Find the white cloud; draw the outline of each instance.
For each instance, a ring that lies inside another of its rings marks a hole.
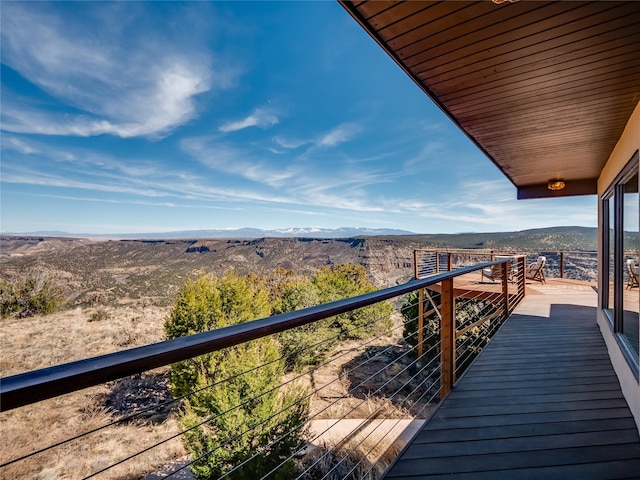
[[[403,168],[406,174],[414,174],[419,170],[423,170],[431,168],[431,165],[435,159],[441,158],[446,151],[446,146],[443,142],[435,140],[429,140],[420,150],[417,154],[407,159],[403,164]]]
[[[315,148],[329,148],[334,147],[349,141],[363,130],[358,124],[352,123],[344,123],[321,135],[309,138],[303,138],[280,135],[273,137],[272,141],[280,147],[289,150],[294,150],[306,145],[310,145],[312,150]],[[278,154],[283,152],[276,151]]]
[[[214,170],[237,176],[254,182],[272,187],[280,187],[294,175],[293,171],[285,166],[275,166],[255,158],[252,152],[239,149],[220,141],[214,137],[192,137],[181,140],[181,146],[184,151],[191,155],[202,164]]]
[[[88,136],[107,134],[125,137],[165,135],[176,127],[186,123],[197,115],[196,96],[213,88],[227,88],[235,72],[217,64],[218,72],[211,68],[212,58],[195,45],[182,45],[169,35],[141,31],[126,34],[112,26],[132,21],[140,9],[116,4],[92,4],[92,17],[79,15],[69,18],[44,4],[10,2],[3,4],[2,27],[2,61],[49,94],[59,103],[50,103],[51,108],[44,109],[42,104],[25,105],[24,99],[18,98],[6,90],[3,108],[3,129],[7,131],[53,135]],[[60,111],[60,104],[68,108]]]
[[[361,131],[360,127],[354,124],[349,123],[343,124],[331,130],[316,141],[316,145],[323,147],[334,147],[350,140],[354,137]]]
[[[306,151],[304,162],[295,156],[283,156],[276,164],[260,158],[260,154],[248,147],[242,149],[230,145],[213,136],[208,137],[193,137],[180,141],[183,150],[204,165],[214,171],[235,176],[237,181],[241,179],[252,181],[256,191],[273,192],[292,206],[309,206],[346,210],[357,212],[387,212],[395,211],[372,200],[366,186],[388,182],[388,177],[385,173],[367,170],[361,165],[353,165],[348,161],[334,163],[334,167],[327,169],[324,161],[319,158],[309,159]]]
[[[219,127],[219,131],[227,133],[236,131],[251,127],[268,128],[278,124],[279,120],[277,116],[272,110],[259,108],[247,117],[241,120],[226,123]]]
[[[28,155],[39,153],[38,149],[34,146],[16,137],[4,135],[2,138],[2,149],[10,149],[15,150],[23,154]]]
[[[167,175],[156,175],[136,178],[121,173],[101,174],[97,173],[93,176],[84,176],[80,178],[70,178],[64,174],[43,172],[26,168],[3,168],[2,181],[8,183],[43,186],[59,188],[85,190],[93,193],[98,192],[133,195],[138,197],[169,198],[214,202],[222,201],[227,202],[252,201],[272,203],[290,203],[290,199],[281,195],[271,195],[255,191],[255,189],[230,187],[219,187],[209,183],[204,183],[199,179],[176,183],[170,171]]]
[[[273,138],[274,142],[281,147],[287,149],[296,149],[311,142],[308,140],[302,140],[294,138],[286,138],[281,136],[277,136]]]
[[[431,196],[398,199],[385,202],[388,206],[399,210],[398,215],[413,218],[415,222],[414,231],[437,231],[441,233],[449,233],[465,231],[515,231],[527,229],[533,226],[576,225],[595,225],[595,209],[589,205],[590,199],[585,197],[575,197],[564,199],[516,200],[515,188],[505,179],[500,180],[474,180],[456,185],[452,184],[450,190],[435,197]]]

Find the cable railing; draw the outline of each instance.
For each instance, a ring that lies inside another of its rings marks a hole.
[[[579,280],[593,282],[597,282],[597,251],[513,251],[486,249],[416,249],[414,253],[415,278],[424,278],[429,275],[462,267],[489,260],[506,256],[522,255],[526,257],[526,264],[535,263],[538,256],[543,256],[547,259],[544,269],[546,278],[555,278]]]
[[[472,265],[348,299],[154,344],[16,375],[0,379],[0,419],[5,438],[0,459],[0,476],[7,478],[142,478],[156,470],[164,478],[183,478],[188,470],[200,478],[256,478],[373,479],[379,477],[415,430],[453,386],[524,296],[524,257],[512,257]],[[342,315],[351,315],[384,304],[367,323],[344,331],[319,328]],[[197,386],[176,384],[176,372],[189,372],[199,379],[206,365],[217,371]],[[39,416],[55,416],[63,403],[71,413],[67,419],[60,417],[52,429],[37,429],[34,419]],[[482,281],[481,269],[491,269],[499,278]],[[298,349],[296,340],[303,333],[314,340]]]

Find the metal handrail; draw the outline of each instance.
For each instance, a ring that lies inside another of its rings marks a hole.
[[[520,255],[527,256],[534,254],[555,255],[559,256],[558,264],[559,278],[564,278],[565,262],[565,255],[597,255],[598,252],[593,250],[576,250],[540,249],[530,249],[508,250],[480,248],[479,249],[467,248],[419,248],[414,250],[414,263],[417,269],[419,253],[430,253],[436,255],[435,263],[437,268],[439,268],[439,255],[449,255],[448,259],[449,267],[451,264],[451,255],[466,255],[489,256],[492,258],[499,255],[520,256]],[[624,252],[628,255],[630,253]],[[629,252],[633,254],[636,252]]]
[[[404,284],[350,298],[218,329],[148,345],[5,377],[0,379],[0,413],[40,401],[142,372],[257,339],[396,297],[456,277],[511,260],[511,257],[495,260],[438,274],[425,279],[411,281]]]

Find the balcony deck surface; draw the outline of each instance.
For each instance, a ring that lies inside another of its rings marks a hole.
[[[546,479],[640,479],[640,440],[637,428],[621,391],[596,322],[596,294],[591,286],[577,282],[552,281],[545,285],[527,284],[527,296],[430,419],[407,446],[388,471],[384,479]]]

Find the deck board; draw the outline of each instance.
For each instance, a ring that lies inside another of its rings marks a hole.
[[[459,480],[504,479],[567,479],[640,478],[640,440],[637,427],[622,393],[595,320],[595,294],[591,292],[563,292],[557,295],[549,289],[545,294],[527,297],[457,384],[449,395],[388,470],[384,478],[388,480],[445,478]]]

